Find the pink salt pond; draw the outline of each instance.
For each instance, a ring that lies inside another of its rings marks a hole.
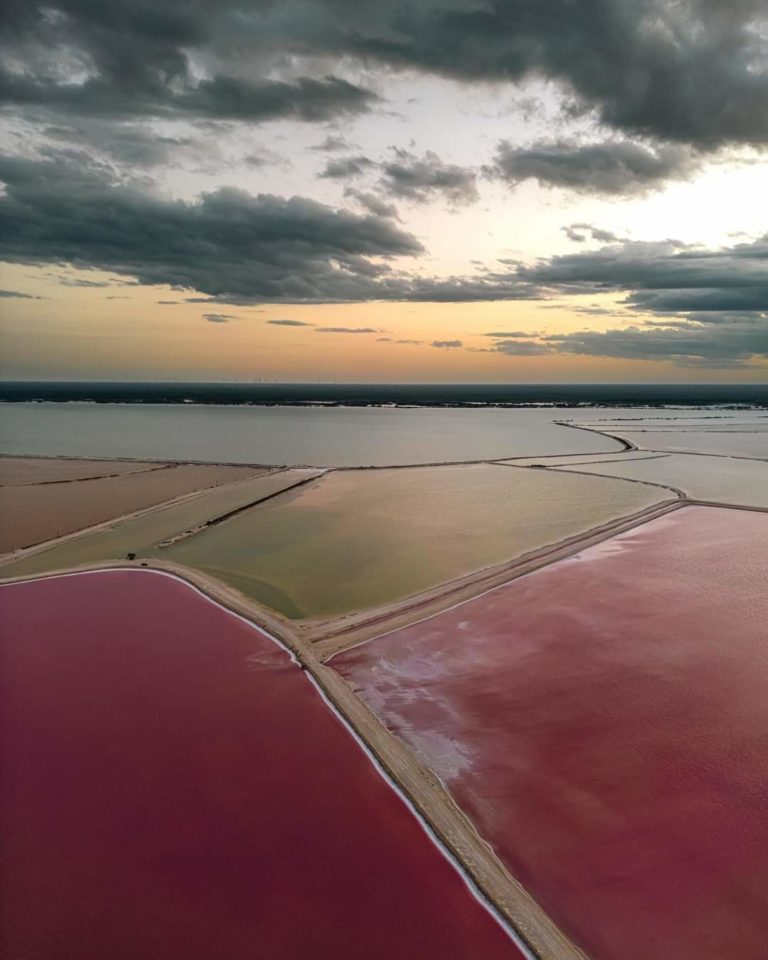
[[[382,718],[442,780],[514,874],[569,936],[594,960],[761,960],[768,954],[768,513],[692,507],[677,511],[443,613],[335,656],[331,663]]]
[[[31,960],[212,960],[305,960],[309,958],[520,959],[523,954],[474,895],[291,658],[263,634],[176,579],[148,572],[113,571],[0,586],[2,673],[3,956]]]

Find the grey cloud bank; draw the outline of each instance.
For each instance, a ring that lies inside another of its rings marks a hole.
[[[581,145],[563,141],[537,143],[530,147],[516,147],[505,141],[499,145],[494,164],[487,168],[487,173],[515,185],[527,179],[534,179],[547,186],[565,188],[579,193],[613,195],[636,195],[643,194],[670,180],[687,178],[699,168],[700,160],[686,147],[674,145],[653,148],[628,141],[611,141]]]
[[[463,82],[493,81],[510,84],[534,75],[558,84],[576,111],[592,111],[606,127],[626,134],[713,148],[727,143],[764,144],[768,141],[768,75],[765,69],[767,9],[759,2],[718,3],[707,0],[572,3],[567,0],[499,0],[406,4],[390,0],[367,5],[346,0],[288,0],[279,4],[228,0],[212,5],[183,0],[120,0],[101,6],[82,0],[6,3],[3,15],[7,63],[0,92],[6,102],[101,114],[146,115],[169,109],[250,120],[289,115],[306,120],[324,119],[335,113],[369,108],[374,94],[336,76],[275,80],[266,73],[286,55],[320,63],[354,61],[450,77]],[[26,70],[19,71],[12,52],[23,49]]]

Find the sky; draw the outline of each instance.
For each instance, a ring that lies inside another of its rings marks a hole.
[[[279,0],[109,0],[7,0],[0,15],[0,377],[14,379],[522,382],[765,382],[768,372],[768,9],[764,0]]]

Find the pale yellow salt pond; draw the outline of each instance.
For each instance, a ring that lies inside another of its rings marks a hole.
[[[620,481],[485,464],[469,466],[333,472],[292,494],[287,494],[161,551],[165,558],[203,570],[286,615],[295,618],[330,616],[382,605],[480,569],[506,561],[674,496],[654,487]]]

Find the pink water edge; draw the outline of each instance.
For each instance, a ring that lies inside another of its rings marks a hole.
[[[593,960],[764,960],[768,955],[768,514],[689,506],[434,617],[335,656],[330,663],[442,779],[516,877]]]
[[[213,960],[291,960],[361,958],[502,958],[518,960],[523,956],[503,928],[479,902],[297,665],[268,637],[177,579],[149,572],[113,571],[0,586],[2,641],[2,956],[27,960]]]

